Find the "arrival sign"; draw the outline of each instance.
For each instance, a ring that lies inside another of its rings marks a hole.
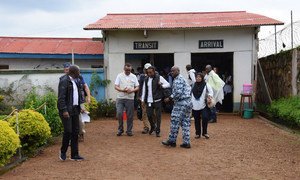
[[[199,40],[199,49],[208,48],[224,48],[224,44],[223,40]]]

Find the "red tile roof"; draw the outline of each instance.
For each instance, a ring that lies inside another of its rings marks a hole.
[[[124,29],[181,29],[196,28],[219,27],[232,27],[249,26],[256,27],[254,26],[271,25],[281,25],[284,23],[277,20],[264,16],[243,11],[231,11],[229,12],[201,12],[179,13],[154,13],[132,14],[108,14],[103,18],[99,19],[96,23],[90,24],[83,29],[88,30],[95,30],[99,29],[103,30]]]
[[[46,38],[24,37],[0,37],[0,53],[25,53],[48,54],[71,54],[73,49],[74,54],[87,54],[92,55],[103,54],[103,43],[100,41],[94,41],[90,38]]]

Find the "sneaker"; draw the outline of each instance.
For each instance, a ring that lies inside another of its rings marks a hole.
[[[61,150],[59,154],[59,158],[61,161],[65,161],[66,159],[66,153],[62,153]]]
[[[145,128],[142,132],[142,134],[148,134],[149,131],[150,130]]]
[[[160,133],[158,132],[156,132],[156,137],[161,137]]]
[[[150,135],[155,131],[156,127],[151,127],[150,132],[149,130],[149,135]]]
[[[80,161],[84,160],[84,158],[78,155],[77,156],[71,157],[70,160],[76,161]]]
[[[133,136],[133,133],[129,132],[128,134],[127,132],[127,136]]]
[[[199,139],[201,136],[200,135],[196,135],[195,138],[195,139]]]
[[[202,135],[207,139],[209,139],[209,135],[207,134]]]
[[[191,148],[191,145],[189,144],[184,143],[180,145],[180,147],[185,148]]]
[[[162,144],[166,146],[175,147],[176,147],[176,143],[174,142],[172,142],[168,140],[164,141],[162,141]]]
[[[122,131],[118,131],[117,136],[120,136],[124,133]]]

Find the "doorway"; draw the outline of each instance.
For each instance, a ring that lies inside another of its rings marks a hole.
[[[217,72],[216,72],[219,76],[226,84],[224,88],[224,99],[222,105],[218,105],[218,109],[222,112],[232,112],[233,110],[233,78],[234,80],[233,73],[233,52],[228,52],[224,53],[192,53],[191,56],[191,64],[194,69],[198,72],[201,72],[205,71],[205,66],[209,64],[213,67],[217,69]],[[230,91],[231,88],[231,93]]]

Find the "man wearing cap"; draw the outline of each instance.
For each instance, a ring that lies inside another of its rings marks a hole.
[[[143,111],[142,119],[144,127],[142,133],[143,134],[148,134],[149,130],[150,130],[150,126],[149,121],[147,115],[145,106],[142,106],[142,113]],[[144,81],[147,76],[147,69],[151,66],[153,66],[149,63],[146,63],[144,66],[144,74],[141,74],[139,80],[139,84],[142,85],[144,84]],[[138,93],[139,100],[142,101],[142,90],[141,87]]]
[[[121,136],[122,135],[124,131],[123,122],[123,112],[125,109],[127,116],[127,129],[126,133],[129,137],[133,135],[132,131],[133,125],[134,103],[134,99],[135,91],[136,93],[139,89],[139,83],[137,79],[136,75],[132,74],[131,72],[132,68],[131,64],[127,63],[124,66],[124,72],[120,73],[117,77],[115,81],[115,88],[118,92],[117,93],[117,100],[116,104],[117,112],[117,116],[119,123],[117,136]]]
[[[142,98],[141,98],[143,106],[147,105],[147,114],[151,127],[149,134],[151,135],[154,130],[155,130],[157,138],[158,137],[160,137],[161,114],[162,108],[162,99],[164,94],[163,93],[163,89],[169,88],[170,84],[161,76],[157,74],[156,75],[155,68],[151,66],[147,68],[147,76],[143,84],[142,94]],[[154,114],[154,110],[155,112],[155,117]]]

